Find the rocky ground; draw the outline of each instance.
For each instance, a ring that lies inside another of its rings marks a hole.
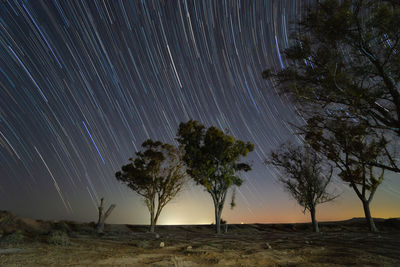
[[[156,230],[157,234],[148,233],[146,226],[118,225],[107,225],[103,235],[96,234],[93,224],[80,224],[72,222],[45,222],[18,218],[4,211],[0,216],[0,266],[142,266],[146,265],[157,266],[319,266],[346,266],[350,265],[363,266],[400,266],[400,219],[377,220],[377,225],[381,232],[375,234],[369,233],[364,222],[359,219],[340,222],[321,223],[321,234],[312,233],[310,224],[265,224],[229,225],[227,234],[215,235],[211,225],[175,226],[159,226]]]

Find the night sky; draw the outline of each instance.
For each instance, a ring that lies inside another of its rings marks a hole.
[[[148,138],[173,144],[179,123],[193,118],[208,126],[214,125],[222,129],[228,128],[233,136],[255,144],[255,150],[247,159],[253,164],[253,170],[243,176],[245,182],[237,192],[237,206],[231,211],[228,202],[222,216],[230,223],[309,221],[309,217],[282,189],[275,170],[262,164],[270,150],[289,140],[296,141],[288,122],[302,123],[302,118],[295,116],[294,106],[286,99],[276,95],[276,90],[270,82],[262,79],[261,72],[269,67],[278,70],[288,64],[281,53],[290,43],[289,37],[293,22],[304,14],[304,7],[309,1],[298,0],[176,1],[128,1],[124,0],[94,1],[71,1],[52,0],[19,1],[0,1],[0,209],[9,210],[18,215],[41,219],[66,219],[80,221],[96,221],[98,200],[104,196],[107,202],[118,205],[107,222],[137,224],[148,223],[149,215],[143,201],[133,192],[115,179],[115,174],[140,147],[141,143]],[[159,224],[185,224],[210,223],[214,220],[212,198],[199,186],[189,185],[181,195],[166,206],[159,220]],[[319,206],[317,217],[321,220],[336,220],[363,216],[361,203],[348,186],[336,181],[330,188],[343,195],[333,203]],[[389,174],[378,191],[371,206],[373,217],[400,217],[400,175]]]

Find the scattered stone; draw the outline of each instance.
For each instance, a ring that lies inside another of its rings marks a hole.
[[[160,242],[160,248],[161,248],[165,247],[165,243],[164,242]]]
[[[309,241],[305,241],[305,244],[310,244],[310,242]]]
[[[156,240],[157,239],[161,238],[160,237],[160,236],[157,232],[155,235]]]
[[[266,249],[272,249],[272,246],[268,243],[266,243],[265,246]]]
[[[192,250],[192,246],[189,246],[185,249],[189,251],[190,250]]]
[[[0,254],[3,254],[14,253],[22,251],[22,249],[18,248],[2,248],[4,249],[0,249]]]

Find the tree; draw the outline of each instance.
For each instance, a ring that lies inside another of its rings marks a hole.
[[[213,126],[206,130],[205,126],[194,120],[179,124],[177,136],[177,140],[183,147],[185,151],[183,159],[186,164],[188,173],[196,183],[202,185],[211,196],[213,200],[215,211],[216,233],[220,234],[220,225],[221,217],[228,189],[233,186],[240,186],[243,181],[240,177],[235,174],[239,171],[248,171],[252,169],[247,163],[239,163],[240,158],[245,156],[254,149],[254,145],[249,142],[244,142],[233,137]]]
[[[340,170],[339,177],[351,187],[362,202],[366,220],[368,224],[370,231],[376,232],[377,230],[370,212],[370,204],[375,194],[378,187],[382,182],[384,177],[384,168],[380,168],[380,174],[377,176],[377,168],[369,163],[376,162],[379,166],[384,157],[384,149],[388,142],[383,138],[374,135],[368,132],[370,129],[368,125],[361,123],[337,118],[329,121],[328,122],[321,118],[316,116],[308,120],[308,124],[304,129],[306,134],[305,138],[312,146],[316,150],[326,155],[336,166]]]
[[[297,25],[297,32],[293,39],[293,45],[285,50],[286,57],[289,61],[289,65],[279,72],[268,70],[263,72],[263,78],[276,78],[281,92],[290,94],[295,100],[300,102],[304,114],[309,112],[314,113],[314,106],[322,107],[329,113],[336,110],[341,110],[336,115],[352,117],[367,124],[378,132],[390,139],[388,136],[400,136],[400,26],[400,1],[378,0],[356,0],[352,1],[322,0],[317,2],[307,15]],[[400,168],[395,161],[390,162],[384,166],[379,166],[392,171],[400,172]],[[395,158],[388,148],[387,153],[388,158]]]
[[[136,152],[136,159],[130,158],[130,163],[121,167],[121,171],[116,172],[116,178],[144,198],[147,207],[150,213],[150,232],[154,232],[157,221],[161,212],[165,205],[179,193],[185,184],[187,176],[184,165],[181,159],[181,153],[171,145],[148,139],[142,145],[144,151]]]
[[[311,216],[314,232],[319,232],[318,223],[316,219],[316,209],[317,205],[334,200],[338,196],[327,192],[327,188],[331,181],[333,168],[332,167],[328,170],[324,165],[324,159],[320,156],[307,145],[297,147],[290,144],[288,145],[282,145],[279,150],[272,151],[269,157],[265,162],[266,163],[274,166],[281,170],[283,174],[279,181],[284,185],[284,187],[297,202],[301,206],[304,208],[304,212],[308,210]]]
[[[110,205],[110,206],[106,212],[104,214],[104,207],[105,203],[104,198],[101,198],[100,206],[98,207],[99,215],[96,230],[97,228],[98,233],[102,233],[104,231],[104,227],[105,221],[109,216],[113,210],[116,206],[115,204]]]

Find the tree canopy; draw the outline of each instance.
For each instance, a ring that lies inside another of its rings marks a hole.
[[[263,78],[270,79],[278,85],[280,93],[290,95],[299,108],[306,121],[305,125],[296,126],[313,148],[322,153],[332,162],[339,171],[339,177],[350,185],[363,203],[364,211],[371,230],[376,230],[370,215],[369,204],[372,200],[377,188],[383,179],[384,169],[400,173],[400,166],[398,162],[396,148],[400,135],[400,27],[400,2],[387,0],[358,0],[350,1],[328,0],[317,0],[303,19],[300,20],[292,37],[292,45],[284,51],[289,64],[280,71],[264,70]]]
[[[293,37],[293,45],[284,51],[290,64],[278,73],[267,70],[263,72],[264,78],[277,77],[282,93],[290,93],[299,101],[305,101],[309,104],[314,102],[328,111],[337,110],[342,110],[344,115],[354,117],[367,123],[372,127],[400,136],[400,26],[400,2],[384,0],[362,0],[349,1],[327,0],[318,2],[298,25],[298,30]]]
[[[316,217],[316,209],[317,205],[334,200],[338,196],[328,192],[327,188],[331,181],[333,170],[333,168],[327,165],[323,157],[319,156],[309,145],[299,146],[295,146],[292,144],[287,144],[281,146],[278,150],[272,151],[269,157],[265,162],[278,168],[283,173],[279,180],[294,199],[304,208],[304,213],[307,209],[310,212],[314,231],[319,233],[319,229]]]
[[[308,121],[305,138],[311,145],[316,150],[323,153],[328,159],[332,161],[339,170],[338,176],[352,188],[362,202],[367,222],[371,231],[377,231],[371,215],[369,206],[378,187],[383,181],[385,168],[381,168],[373,167],[381,165],[385,160],[385,150],[387,141],[383,138],[369,133],[370,129],[366,124],[351,122],[337,118],[329,121],[320,122],[317,117],[313,117],[313,119]]]
[[[187,171],[196,183],[202,185],[211,196],[213,200],[215,209],[216,229],[217,233],[220,233],[220,220],[228,189],[232,186],[240,186],[243,181],[236,173],[239,171],[247,171],[251,170],[250,164],[239,162],[241,158],[245,156],[254,149],[254,145],[249,142],[245,142],[237,139],[217,128],[213,126],[207,129],[205,126],[194,120],[179,124],[177,136],[177,140],[183,147],[185,151],[184,160],[187,166]]]
[[[180,192],[184,185],[187,176],[184,165],[181,158],[181,152],[171,145],[149,139],[142,144],[144,151],[136,152],[136,157],[129,159],[130,163],[121,167],[121,171],[116,172],[116,179],[125,184],[138,194],[143,197],[150,213],[150,231],[153,232],[161,211],[169,201],[175,197]]]

